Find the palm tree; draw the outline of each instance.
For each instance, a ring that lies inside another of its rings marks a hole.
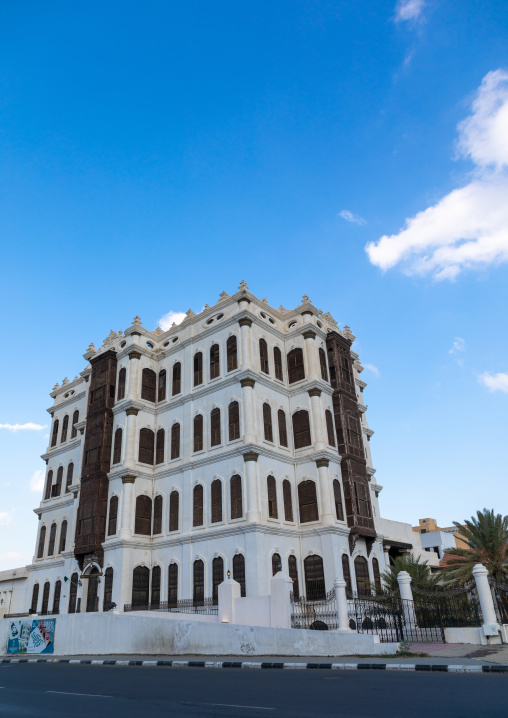
[[[411,577],[412,581],[411,585],[413,589],[419,589],[430,590],[435,589],[438,584],[440,579],[438,575],[432,574],[427,561],[422,561],[420,556],[416,558],[411,554],[404,554],[394,559],[394,563],[382,575],[384,590],[393,593],[399,593],[399,587],[397,579],[399,571],[406,571]],[[380,592],[378,587],[377,592]]]
[[[488,510],[484,508],[483,511],[477,511],[477,517],[471,517],[471,521],[465,520],[463,526],[455,521],[454,524],[460,531],[462,537],[466,539],[469,545],[470,549],[456,548],[446,552],[447,556],[446,562],[442,568],[443,576],[447,583],[462,584],[466,582],[471,578],[474,565],[478,563],[483,564],[488,570],[490,575],[497,581],[508,581],[508,517],[500,514],[494,514],[494,510]]]

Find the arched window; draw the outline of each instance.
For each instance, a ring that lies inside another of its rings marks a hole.
[[[233,558],[232,564],[233,568],[233,579],[239,583],[241,588],[241,598],[246,596],[245,569],[245,560],[243,554],[236,554]]]
[[[99,570],[95,567],[93,567],[88,574],[88,584],[86,600],[86,612],[94,612],[98,611],[98,596],[99,574]]]
[[[108,536],[115,535],[117,531],[118,502],[118,496],[115,495],[110,498],[109,509],[108,534]]]
[[[193,426],[193,448],[194,452],[203,451],[203,415],[199,414],[194,417]]]
[[[149,581],[150,575],[149,568],[144,566],[139,566],[133,569],[132,607],[133,608],[148,608],[149,604]]]
[[[194,386],[197,386],[203,383],[203,357],[201,352],[197,352],[194,356]]]
[[[210,424],[211,438],[210,445],[213,446],[220,445],[221,441],[220,413],[220,408],[215,408],[211,410],[210,419]]]
[[[54,471],[50,470],[47,476],[45,489],[44,496],[44,500],[50,499],[51,495],[53,476],[53,472]]]
[[[278,517],[276,482],[274,476],[267,476],[267,485],[268,507],[268,517],[277,519]]]
[[[176,606],[178,598],[178,564],[174,563],[169,564],[168,573],[168,602],[169,606]]]
[[[203,487],[200,483],[194,487],[193,494],[193,526],[195,527],[203,525]]]
[[[158,390],[157,401],[160,402],[166,400],[166,378],[167,374],[165,369],[163,369],[159,372],[158,383]]]
[[[333,419],[331,412],[327,409],[325,412],[326,426],[327,430],[328,444],[334,447],[336,446],[334,426]]]
[[[378,560],[374,557],[372,560],[372,565],[375,587],[376,585],[376,589],[381,590],[382,586],[381,585],[381,580]]]
[[[63,553],[65,550],[66,545],[67,525],[68,525],[66,520],[64,520],[61,525],[60,537],[59,550],[59,554]]]
[[[148,368],[144,368],[142,371],[142,384],[141,399],[143,399],[155,403],[156,399],[156,390],[157,380],[156,373],[152,370]]]
[[[61,581],[57,580],[55,583],[54,593],[53,600],[53,607],[52,614],[58,614],[60,605],[61,587]]]
[[[220,376],[220,358],[219,345],[215,343],[210,349],[210,378],[211,380]]]
[[[46,615],[48,613],[48,609],[50,589],[50,585],[49,581],[44,584],[42,600],[41,613],[42,615]]]
[[[114,439],[113,462],[115,464],[120,463],[121,459],[122,439],[122,428],[117,428],[115,432]]]
[[[328,382],[327,361],[325,351],[321,348],[319,348],[319,358],[321,374],[321,378],[325,381]]]
[[[77,436],[77,429],[76,425],[79,421],[79,411],[77,410],[75,411],[74,411],[72,420],[71,439],[78,437]]]
[[[179,458],[180,454],[180,435],[181,431],[179,422],[175,422],[172,426],[171,431],[171,459]]]
[[[311,480],[302,481],[298,486],[298,493],[299,505],[300,523],[305,523],[319,520],[316,490],[315,482]]]
[[[143,428],[140,430],[139,441],[139,462],[151,465],[154,465],[154,448],[155,436],[153,431],[147,428]]]
[[[283,484],[282,482],[283,496],[284,512],[285,520],[288,521],[293,522],[293,515],[292,496],[291,485],[289,479],[284,479]]]
[[[283,373],[282,356],[281,351],[278,347],[274,347],[273,353],[274,357],[274,368],[275,378],[279,380],[283,381]]]
[[[152,568],[151,602],[150,608],[160,608],[160,600],[161,578],[161,567],[157,565]]]
[[[159,428],[157,432],[156,437],[156,465],[160,464],[164,462],[165,444],[165,432],[163,428]]]
[[[59,420],[57,419],[56,418],[53,425],[53,429],[51,441],[51,447],[55,447],[57,443],[58,434],[59,426]]]
[[[341,490],[340,483],[336,478],[333,482],[333,488],[336,516],[337,520],[344,521],[344,513],[343,508]]]
[[[67,437],[69,421],[69,416],[65,414],[62,424],[61,443],[65,443],[67,441]]]
[[[370,580],[367,560],[361,556],[357,556],[354,561],[356,580],[357,592],[359,596],[364,596],[371,595]]]
[[[152,502],[151,498],[145,495],[140,495],[136,497],[135,520],[135,534],[151,536],[151,531],[152,507]]]
[[[202,560],[198,559],[194,561],[193,568],[193,601],[194,605],[203,605],[204,601],[204,564]]]
[[[227,350],[227,371],[229,372],[237,369],[238,364],[237,357],[237,341],[236,336],[233,335],[228,338],[226,346]]]
[[[301,348],[296,348],[289,352],[287,356],[288,376],[288,380],[290,384],[305,379],[305,374],[303,352]]]
[[[178,531],[179,527],[179,495],[178,491],[174,490],[170,493],[169,510],[169,532]]]
[[[279,442],[281,446],[288,447],[287,429],[286,422],[286,417],[285,412],[280,408],[277,413],[278,420],[279,438]]]
[[[162,524],[163,502],[163,498],[161,495],[157,495],[154,500],[153,530],[153,534],[156,535],[162,533]]]
[[[52,488],[52,497],[58,497],[61,495],[61,491],[63,479],[63,466],[60,466],[57,471],[57,476],[55,485]]]
[[[222,483],[219,479],[215,479],[211,485],[211,523],[216,523],[222,521]]]
[[[364,517],[371,518],[371,506],[369,494],[369,487],[364,480],[354,480],[355,487],[357,510],[359,516]]]
[[[239,403],[236,401],[234,401],[229,404],[228,411],[229,440],[232,441],[240,438],[240,426],[239,407]]]
[[[46,526],[42,526],[40,531],[39,538],[37,557],[38,558],[42,558],[44,554],[44,550],[46,535]]]
[[[39,584],[37,583],[33,585],[32,597],[31,608],[32,612],[37,613],[38,602],[39,592]]]
[[[294,444],[296,450],[311,445],[310,421],[308,411],[304,410],[299,410],[293,414],[293,424]]]
[[[282,570],[282,566],[281,559],[280,555],[278,553],[274,553],[271,558],[272,574],[272,576],[275,576],[278,572]]]
[[[181,391],[181,362],[177,362],[173,365],[172,378],[172,396],[178,395]]]
[[[294,555],[290,555],[288,559],[288,570],[289,576],[293,582],[293,595],[295,599],[299,599],[299,584],[298,577],[297,560]]]
[[[76,572],[71,575],[69,591],[69,600],[68,613],[75,613],[76,611],[77,590],[78,586],[78,573]]]
[[[114,571],[112,567],[108,567],[105,572],[104,587],[103,611],[109,611],[111,607],[112,600]]]
[[[72,462],[68,465],[66,481],[65,493],[68,493],[70,490],[70,486],[72,485],[74,464]]]
[[[344,580],[346,583],[346,587],[351,593],[352,589],[352,585],[350,567],[349,559],[346,554],[342,554],[342,567]]]
[[[212,566],[212,600],[214,605],[218,604],[218,588],[220,584],[224,581],[224,563],[222,557],[217,557],[213,559]]]
[[[266,441],[273,442],[273,434],[272,421],[271,408],[268,403],[263,403],[263,415],[264,433],[264,437]]]
[[[231,511],[231,519],[237,519],[243,517],[242,494],[242,488],[241,477],[238,475],[233,475],[230,480],[230,489]]]
[[[306,598],[309,600],[317,600],[324,599],[326,595],[325,588],[323,561],[319,555],[310,555],[304,561],[304,567],[306,591]]]
[[[121,368],[118,375],[117,402],[125,398],[126,382],[126,368]]]
[[[55,546],[56,534],[57,526],[54,522],[51,526],[50,531],[48,547],[48,556],[52,556],[54,554]]]
[[[267,374],[269,373],[268,348],[266,342],[263,338],[259,340],[260,364],[261,371]]]
[[[343,378],[346,383],[350,384],[352,383],[351,379],[351,375],[349,361],[348,357],[346,355],[342,355],[341,360],[341,366],[342,374]]]

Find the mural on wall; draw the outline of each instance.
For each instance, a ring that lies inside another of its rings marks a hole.
[[[10,621],[7,645],[7,653],[32,654],[49,653],[53,653],[54,647],[54,639],[56,619],[22,620]]]

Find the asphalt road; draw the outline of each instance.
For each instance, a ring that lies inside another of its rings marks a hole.
[[[333,716],[344,718],[426,718],[484,716],[494,718],[507,716],[508,675],[358,671],[342,672],[323,670],[267,670],[96,666],[45,664],[0,665],[0,716],[31,717],[141,718],[148,716],[251,718],[275,716],[279,718],[318,718]]]

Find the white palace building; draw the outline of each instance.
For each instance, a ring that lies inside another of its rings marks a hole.
[[[282,569],[292,579],[294,593],[316,599],[330,590],[337,576],[359,593],[378,582],[391,557],[407,551],[422,553],[419,536],[406,524],[381,519],[378,498],[382,487],[376,482],[369,441],[373,433],[367,422],[359,357],[350,348],[355,338],[347,326],[342,332],[330,314],[320,312],[305,295],[300,306],[292,310],[271,307],[254,296],[243,281],[234,296],[223,292],[216,304],[195,315],[190,309],[183,322],[166,331],[145,329],[137,316],[124,333],[112,331],[98,350],[91,344],[84,356],[88,366],[71,382],[66,380],[52,390],[50,446],[42,457],[46,463],[46,484],[40,505],[35,509],[39,522],[34,557],[30,566],[0,573],[0,615],[70,613],[148,607],[185,600],[216,601],[218,588],[228,571],[240,584],[242,596],[268,595],[272,575]]]

